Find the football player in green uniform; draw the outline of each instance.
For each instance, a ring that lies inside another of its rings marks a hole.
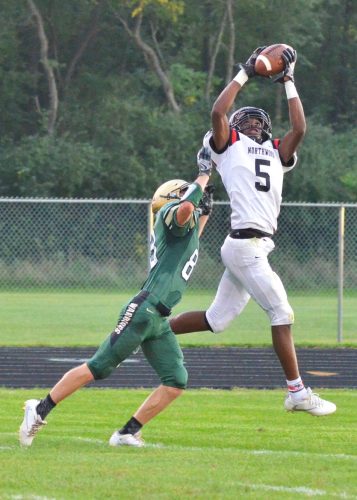
[[[108,377],[114,369],[140,347],[148,361],[160,378],[162,384],[155,389],[122,428],[114,432],[109,441],[110,446],[119,446],[124,445],[140,447],[144,444],[141,438],[141,428],[180,395],[186,387],[188,377],[183,362],[183,354],[167,319],[172,309],[180,300],[196,263],[198,256],[199,237],[207,221],[212,205],[212,194],[207,184],[211,170],[210,156],[206,148],[202,148],[197,155],[199,174],[194,183],[190,184],[182,180],[173,180],[165,183],[156,190],[152,202],[152,211],[155,223],[151,238],[151,270],[141,290],[121,311],[117,325],[89,361],[68,371],[42,400],[32,399],[25,402],[25,414],[19,433],[20,443],[24,446],[30,446],[36,433],[46,424],[45,418],[54,407],[69,395],[90,382]]]

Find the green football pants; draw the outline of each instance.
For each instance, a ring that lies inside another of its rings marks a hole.
[[[182,351],[175,336],[170,327],[167,319],[161,316],[152,304],[146,300],[138,299],[134,297],[121,312],[117,326],[111,334],[107,337],[87,364],[95,379],[103,379],[109,376],[114,369],[140,347],[149,363],[158,375],[163,385],[179,388],[186,388],[188,375],[184,364]]]

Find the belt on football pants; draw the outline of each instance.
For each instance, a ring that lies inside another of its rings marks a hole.
[[[135,298],[138,298],[144,300],[148,300],[156,309],[160,314],[160,315],[165,317],[170,316],[171,312],[171,309],[167,307],[155,298],[153,294],[146,290],[142,290]]]
[[[243,229],[236,229],[232,230],[229,234],[230,237],[234,239],[248,239],[255,238],[272,237],[272,235],[268,233],[252,228],[247,228]]]

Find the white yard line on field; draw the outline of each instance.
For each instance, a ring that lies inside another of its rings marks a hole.
[[[281,450],[265,450],[267,449],[253,450],[241,449],[233,447],[220,448],[212,447],[194,447],[179,445],[166,445],[162,443],[153,443],[145,442],[145,448],[156,448],[179,451],[209,451],[230,452],[235,451],[239,453],[250,455],[266,455],[287,456],[306,457],[327,458],[343,460],[357,460],[357,455],[323,453],[305,452]],[[84,438],[79,436],[77,437],[67,438],[69,439],[102,445],[107,443],[109,441],[92,438]]]
[[[249,450],[230,447],[223,448],[209,447],[195,447],[176,445],[165,445],[161,443],[146,443],[144,449],[161,449],[169,451],[190,451],[197,452],[218,451],[219,453],[226,452],[232,453],[232,451],[245,455],[264,456],[278,456],[312,457],[329,459],[350,460],[357,460],[357,455],[322,453],[314,453],[294,451],[266,450]],[[330,498],[338,498],[352,500],[357,498],[357,496],[341,491],[334,493],[326,490],[310,488],[305,486],[300,486],[292,487],[281,485],[275,485],[239,482],[233,482],[237,487],[266,492],[278,492],[299,495],[307,497],[321,496],[327,496]],[[77,436],[65,438],[71,441],[78,441],[95,445],[109,445],[107,440]],[[54,500],[56,499],[30,494],[15,494],[4,497],[13,500]],[[5,450],[12,449],[12,446],[0,446],[0,450]],[[0,433],[9,435],[14,433]],[[61,440],[64,440],[62,435]]]
[[[235,482],[234,484],[239,487],[268,492],[273,491],[285,493],[289,493],[308,497],[319,496],[327,496],[330,498],[338,498],[351,500],[353,499],[357,500],[357,496],[348,493],[344,491],[333,493],[325,490],[309,488],[304,486],[293,487],[251,483]],[[218,450],[221,452],[227,451],[230,453],[233,451],[247,455],[262,456],[266,455],[307,457],[312,456],[318,458],[325,458],[349,460],[357,460],[357,456],[353,455],[339,454],[310,453],[306,452],[266,450],[243,450],[236,448],[223,448]],[[178,451],[198,451],[202,452],[217,450],[217,448],[211,447],[189,447],[177,445],[165,445],[161,443],[146,443],[144,449],[158,449]],[[103,445],[108,441],[97,439],[76,437],[71,439],[90,443]]]
[[[231,452],[233,451],[249,455],[293,456],[300,457],[310,457],[357,461],[357,455],[341,454],[305,452],[297,451],[281,450],[253,449],[254,450],[241,449],[234,447],[218,448],[210,446],[211,447],[195,447],[179,445],[167,445],[160,443],[150,443],[145,443],[145,448],[156,448],[179,451],[199,451],[197,452],[208,451]],[[107,444],[110,436],[109,435],[108,440],[89,438],[79,436],[73,437],[68,436],[67,439],[101,445]],[[0,432],[0,436],[17,436],[17,433],[13,432]],[[12,449],[13,446],[0,445],[0,450]],[[62,435],[61,440],[65,439]]]
[[[237,485],[246,488],[255,490],[272,491],[287,493],[291,493],[310,497],[315,496],[327,496],[331,498],[356,499],[357,497],[349,494],[345,492],[332,493],[325,490],[315,489],[304,487],[293,487],[279,486],[275,486],[264,484],[260,484],[242,483],[238,482]]]
[[[56,498],[52,497],[41,496],[33,494],[14,494],[7,497],[6,498],[13,500],[56,500]]]
[[[308,457],[328,458],[346,460],[357,460],[357,455],[337,454],[325,453],[303,452],[297,451],[275,450],[253,450],[241,449],[233,447],[220,448],[212,447],[188,447],[179,445],[175,445],[153,444],[147,443],[145,447],[159,447],[167,449],[189,451],[208,451],[230,452],[235,451],[243,454],[254,455],[266,455]]]
[[[357,455],[337,454],[306,452],[293,451],[273,450],[245,450],[249,453],[256,455],[275,455],[298,456],[303,456],[308,457],[310,456],[324,458],[342,459],[351,460],[357,460]]]

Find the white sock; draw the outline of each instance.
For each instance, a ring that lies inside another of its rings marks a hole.
[[[295,401],[299,401],[304,400],[307,394],[307,391],[302,380],[300,376],[296,379],[292,380],[286,380],[288,388],[289,393],[293,400]]]

